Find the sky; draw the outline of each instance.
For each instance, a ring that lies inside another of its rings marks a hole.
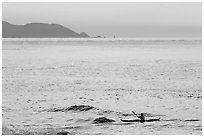
[[[87,2],[83,3],[59,2],[15,2],[4,2],[2,5],[2,16],[4,21],[8,21],[12,24],[22,25],[27,23],[36,22],[49,23],[60,24],[73,30],[79,33],[84,32],[91,36],[95,36],[99,35],[107,37],[114,37],[114,35],[117,37],[201,37],[202,33],[202,3],[196,2],[163,2],[165,3],[157,2],[143,2],[145,3],[137,2],[112,2],[114,3],[106,2],[101,3],[99,2],[95,3]]]

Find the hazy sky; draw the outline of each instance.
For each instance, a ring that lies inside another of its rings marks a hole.
[[[151,3],[149,2],[141,3],[137,2],[133,3],[88,3],[90,2],[82,3],[69,3],[71,2],[63,3],[52,3],[54,2],[46,3],[39,2],[33,3],[27,2],[29,3],[22,2],[14,3],[8,2],[10,3],[3,3],[3,11],[2,15],[4,21],[7,21],[13,24],[24,24],[32,22],[39,22],[60,24],[65,26],[77,32],[86,32],[92,36],[100,35],[110,37],[116,36],[117,37],[158,37],[162,36],[173,37],[194,37],[201,36],[202,22],[202,3],[177,3],[161,3],[155,2]]]

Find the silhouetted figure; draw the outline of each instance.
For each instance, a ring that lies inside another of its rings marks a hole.
[[[141,113],[140,116],[136,115],[139,119],[140,117],[141,122],[145,122],[145,118],[144,113]]]
[[[140,122],[145,122],[145,118],[144,113],[142,113],[139,115],[134,112],[132,113],[137,116],[140,120]]]

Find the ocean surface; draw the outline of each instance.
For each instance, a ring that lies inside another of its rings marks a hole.
[[[170,135],[175,134],[202,134],[202,41],[198,39],[110,39],[107,38],[103,39],[64,39],[10,39],[3,39],[2,46],[2,116],[3,134],[56,134],[87,135],[91,134],[100,135],[111,135],[115,134],[136,135],[144,134],[148,135],[155,134],[166,134]],[[139,113],[144,113],[147,119],[160,118],[160,121],[139,123],[141,122],[122,122],[121,119],[138,119],[132,112]]]

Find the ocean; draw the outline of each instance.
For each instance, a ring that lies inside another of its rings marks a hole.
[[[64,133],[74,135],[139,135],[143,134],[150,135],[154,134],[158,135],[163,134],[167,135],[178,134],[184,135],[189,134],[202,134],[202,41],[198,39],[159,39],[155,38],[151,39],[118,38],[114,39],[108,38],[82,38],[40,39],[4,38],[2,44],[2,120],[3,134],[60,134]],[[160,121],[146,122],[122,122],[121,119],[137,119],[132,111],[138,114],[144,113],[146,119],[151,119],[160,118]]]

